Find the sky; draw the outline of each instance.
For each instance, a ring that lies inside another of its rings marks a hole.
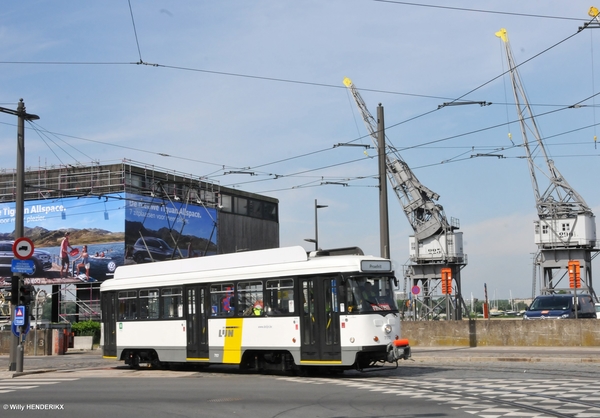
[[[469,264],[462,270],[463,298],[482,298],[485,284],[491,299],[526,298],[535,293],[533,272],[535,201],[512,94],[503,43],[493,34],[506,27],[521,78],[547,148],[558,169],[597,214],[600,210],[598,152],[594,139],[600,118],[596,94],[600,86],[600,30],[578,28],[588,21],[589,2],[580,0],[540,2],[440,0],[406,2],[374,0],[253,0],[196,1],[112,0],[97,2],[32,0],[6,3],[0,11],[0,107],[14,110],[22,97],[28,112],[41,118],[25,126],[26,168],[128,161],[207,178],[216,184],[279,199],[280,246],[300,245],[309,251],[315,247],[306,238],[314,238],[315,201],[328,207],[318,209],[318,236],[320,248],[359,246],[368,254],[380,255],[377,162],[375,149],[334,145],[342,143],[372,145],[356,106],[343,83],[344,76],[351,78],[374,116],[380,103],[384,107],[387,138],[425,186],[439,194],[447,217],[458,219]],[[399,277],[408,259],[411,228],[393,191],[389,188],[390,254]],[[16,117],[0,113],[0,170],[16,170]],[[440,107],[456,99],[492,103]]]

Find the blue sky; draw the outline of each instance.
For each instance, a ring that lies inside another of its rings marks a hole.
[[[379,102],[384,106],[387,135],[422,183],[439,194],[447,216],[459,219],[469,263],[462,272],[463,296],[483,297],[483,284],[499,298],[531,296],[532,286],[533,221],[536,217],[532,188],[522,147],[513,147],[507,136],[510,132],[516,146],[522,143],[508,78],[499,76],[507,69],[501,42],[493,33],[506,27],[517,63],[526,62],[519,70],[548,150],[562,174],[597,213],[600,203],[595,181],[599,176],[594,138],[600,118],[595,98],[576,109],[564,109],[595,94],[600,87],[600,31],[587,29],[576,35],[592,4],[584,0],[532,2],[517,0],[490,2],[458,0],[405,3],[368,0],[293,1],[227,0],[219,2],[131,0],[135,31],[128,1],[83,2],[73,1],[9,2],[0,11],[0,106],[13,109],[22,97],[29,112],[41,117],[26,133],[26,167],[74,164],[113,163],[125,159],[207,178],[221,185],[275,197],[280,200],[281,246],[300,245],[312,250],[313,245],[303,240],[314,235],[314,199],[328,208],[319,209],[319,242],[325,248],[360,245],[367,253],[379,255],[377,164],[374,151],[333,145],[347,142],[371,144],[361,118],[341,80],[350,76],[373,114]],[[399,272],[408,259],[408,237],[412,231],[396,197],[389,191],[391,255]],[[16,166],[16,117],[0,113],[0,169],[13,170]],[[491,106],[437,106],[457,98],[490,102]],[[256,175],[224,174],[243,169]],[[489,152],[505,157],[474,157]]]

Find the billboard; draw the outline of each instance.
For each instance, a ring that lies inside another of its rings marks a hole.
[[[31,259],[34,265],[34,273],[24,276],[26,284],[41,285],[101,281],[112,277],[117,266],[123,264],[124,256],[124,210],[125,204],[118,194],[99,196],[86,196],[24,201],[24,235],[33,241],[35,250]],[[11,268],[15,226],[15,202],[0,203],[0,285],[9,286],[12,275]],[[60,246],[67,232],[70,245],[68,259],[64,265],[61,261]],[[87,256],[83,249],[87,246]]]
[[[217,254],[217,213],[216,209],[175,200],[150,197],[128,193],[126,200],[125,229],[126,253],[125,264],[159,261],[176,258],[183,258],[203,256]]]
[[[33,241],[35,250],[31,259],[34,264],[34,273],[24,276],[25,284],[46,285],[102,281],[112,277],[117,267],[122,265],[215,254],[217,250],[217,211],[213,208],[128,193],[116,193],[99,196],[85,196],[24,201],[24,235]],[[15,226],[15,202],[0,203],[0,287],[9,287],[12,276],[11,267],[14,256],[12,250]],[[62,261],[60,245],[67,237],[69,246],[66,264]]]

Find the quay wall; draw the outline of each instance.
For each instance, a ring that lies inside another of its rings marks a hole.
[[[450,321],[402,321],[402,338],[407,338],[412,346],[455,346],[462,347],[495,346],[571,347],[583,347],[600,346],[600,320],[590,319],[546,320],[500,319],[478,319],[474,320]]]

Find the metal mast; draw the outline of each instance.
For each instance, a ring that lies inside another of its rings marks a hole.
[[[540,251],[541,267],[544,271],[544,280],[541,293],[553,293],[557,290],[569,289],[564,283],[560,285],[562,278],[566,276],[565,269],[570,271],[569,262],[577,261],[585,272],[582,287],[593,293],[591,273],[591,255],[596,243],[596,230],[594,214],[583,198],[567,181],[554,164],[553,160],[549,158],[526,95],[510,46],[506,29],[502,29],[495,34],[503,41],[505,49],[517,112],[527,158],[537,211],[539,220],[535,221],[535,240]],[[546,169],[535,164],[534,157],[527,134],[533,135],[536,141],[535,148],[543,160]],[[548,182],[547,188],[542,193],[535,172],[541,172]]]
[[[429,189],[420,182],[395,148],[386,141],[385,151],[386,167],[386,174],[391,185],[402,206],[404,212],[414,232],[410,239],[410,258],[413,264],[407,265],[406,276],[412,279],[413,285],[417,285],[421,280],[424,290],[424,299],[428,301],[434,288],[430,282],[435,279],[438,285],[441,278],[443,268],[451,268],[452,272],[451,277],[456,283],[456,297],[455,316],[460,320],[462,299],[460,292],[460,269],[466,265],[466,259],[462,247],[462,233],[454,231],[459,228],[458,220],[454,219],[449,223],[441,205],[434,202],[439,199],[439,195]],[[377,121],[371,114],[357,89],[349,78],[345,78],[343,82],[351,93],[359,109],[366,127],[376,147],[378,143]]]

